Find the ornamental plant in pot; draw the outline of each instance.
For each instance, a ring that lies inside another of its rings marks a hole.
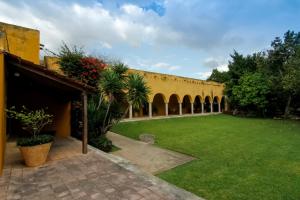
[[[24,105],[20,111],[16,111],[15,107],[11,107],[7,112],[8,118],[13,118],[17,120],[21,123],[22,129],[29,133],[25,137],[21,137],[17,139],[17,145],[19,148],[26,165],[30,167],[40,166],[45,163],[53,140],[53,136],[46,134],[40,134],[43,128],[47,125],[51,123],[53,116],[45,112],[44,109],[32,110],[28,110]]]

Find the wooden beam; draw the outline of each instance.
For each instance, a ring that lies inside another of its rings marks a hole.
[[[82,103],[83,107],[82,112],[83,128],[82,139],[82,152],[83,154],[87,154],[87,149],[88,133],[88,121],[87,104],[87,96],[86,92],[83,92],[82,95]]]
[[[42,68],[42,66],[39,66],[33,65],[30,67],[31,66],[27,66],[13,62],[10,62],[8,63],[24,71],[31,72],[29,73],[35,74],[39,76],[43,77],[49,80],[53,81],[71,88],[78,91],[85,91],[92,90],[90,86],[86,86],[86,88],[79,83],[75,82],[72,79],[72,83],[68,82],[70,81],[62,80],[63,79],[67,79],[67,77],[62,77],[64,76],[57,74],[55,76],[53,71],[52,73],[49,69],[47,74],[47,70]]]

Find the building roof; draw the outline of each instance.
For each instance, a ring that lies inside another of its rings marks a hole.
[[[29,61],[23,59],[15,55],[6,52],[0,51],[1,54],[2,52],[5,56],[5,63],[9,64],[16,68],[24,73],[28,74],[45,82],[51,82],[64,87],[65,88],[75,91],[85,92],[90,93],[95,92],[98,90],[96,88],[88,85],[80,81],[66,76],[58,73],[52,70],[47,69],[45,66],[35,64]]]

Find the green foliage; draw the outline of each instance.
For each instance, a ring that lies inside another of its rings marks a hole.
[[[45,112],[44,109],[40,109],[32,111],[28,110],[24,105],[20,111],[16,111],[15,107],[11,107],[11,108],[7,110],[7,113],[9,118],[13,118],[17,120],[22,124],[22,128],[28,132],[30,133],[34,140],[37,136],[45,126],[51,123],[52,121],[53,116]]]
[[[89,140],[89,144],[105,152],[108,152],[112,151],[113,145],[111,140],[107,139],[105,135],[100,135],[102,136],[92,138]]]
[[[208,79],[206,80],[209,81],[213,81],[221,83],[224,83],[228,81],[229,79],[228,72],[221,72],[216,69],[213,69],[212,73]]]
[[[146,84],[144,80],[140,75],[134,74],[127,75],[127,66],[121,63],[113,63],[101,73],[101,78],[98,85],[99,93],[98,95],[94,95],[89,98],[88,108],[89,126],[90,133],[91,137],[97,138],[103,135],[112,128],[112,126],[116,124],[127,114],[128,108],[124,111],[124,107],[128,101],[133,104],[134,108],[138,108],[142,105],[147,101],[147,97],[150,91]]]
[[[144,103],[148,101],[148,97],[144,94],[148,94],[150,93],[150,89],[149,88],[146,84],[143,77],[138,74],[131,74],[128,76],[127,87],[127,95],[128,103],[129,101],[132,105],[134,109],[139,109]]]
[[[37,135],[37,136],[33,138],[34,137],[22,137],[17,139],[17,145],[20,146],[33,146],[37,145],[44,144],[51,142],[52,142],[54,137],[51,135],[41,134],[43,135]]]
[[[84,52],[83,52],[82,48],[77,48],[79,47],[75,46],[72,48],[68,47],[66,43],[63,43],[60,49],[59,55],[60,59],[59,64],[62,71],[67,75],[75,78],[80,79],[79,75],[83,73],[83,69],[81,64],[81,60],[84,56]]]
[[[238,104],[244,107],[253,107],[261,111],[261,110],[265,108],[268,103],[267,96],[270,92],[270,87],[268,82],[264,76],[260,73],[253,73],[249,74],[246,74],[241,77],[239,81],[239,85],[235,85],[233,88],[233,96]]]
[[[282,39],[277,36],[271,45],[271,49],[265,52],[256,53],[252,55],[244,56],[236,52],[231,55],[232,60],[229,64],[229,70],[227,73],[227,81],[225,81],[225,93],[228,97],[231,109],[243,109],[244,111],[253,112],[265,110],[269,116],[280,115],[288,116],[290,107],[293,106],[293,110],[297,110],[297,102],[299,101],[300,91],[299,76],[300,78],[300,69],[299,65],[300,55],[299,51],[300,45],[300,32],[296,33],[292,31],[287,31]],[[218,72],[215,72],[210,79],[220,80]]]
[[[74,78],[81,81],[82,82],[92,86],[96,87],[102,71],[107,67],[106,63],[101,59],[90,57],[85,56],[84,51],[76,46],[72,48],[68,47],[64,42],[60,50],[59,55],[60,59],[59,64],[62,71],[68,76],[72,78]]]

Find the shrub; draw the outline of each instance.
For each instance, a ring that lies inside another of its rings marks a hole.
[[[106,138],[106,136],[102,135],[101,136],[90,138],[89,143],[89,144],[105,152],[110,152],[112,150],[113,146],[112,141]]]
[[[43,134],[45,135],[37,135],[35,138],[31,137],[22,137],[17,139],[17,145],[20,146],[33,146],[37,145],[44,144],[51,142],[52,142],[54,137],[51,135],[47,135]]]
[[[7,110],[7,113],[9,118],[13,118],[17,120],[19,120],[22,125],[22,129],[26,130],[30,135],[28,137],[20,139],[18,142],[18,145],[23,146],[23,144],[26,146],[30,146],[47,143],[53,140],[53,136],[49,135],[39,135],[43,128],[47,125],[51,123],[52,121],[53,116],[49,114],[47,114],[43,109],[33,110],[35,111],[28,110],[24,105],[20,111],[16,111],[15,107],[11,107],[11,109]]]

